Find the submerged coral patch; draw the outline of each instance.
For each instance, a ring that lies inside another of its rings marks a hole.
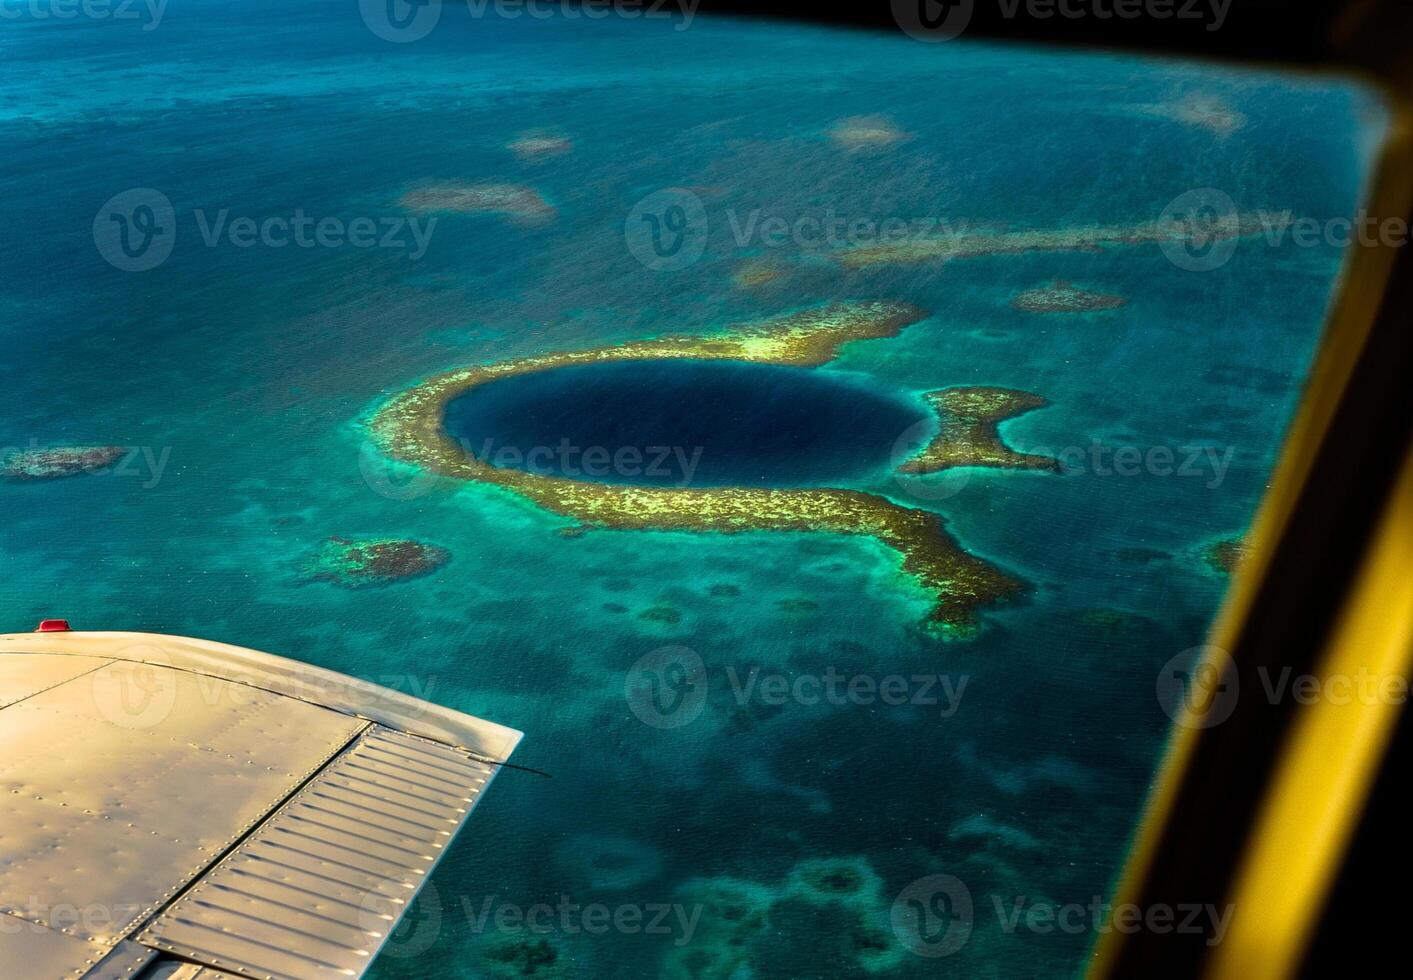
[[[573,149],[573,144],[568,138],[558,134],[541,132],[529,132],[520,135],[508,144],[507,148],[520,159],[525,161],[568,153]]]
[[[1069,313],[1090,312],[1113,309],[1122,306],[1127,302],[1124,297],[1085,290],[1067,282],[1057,281],[1021,292],[1014,297],[1011,304],[1014,308],[1030,313]]]
[[[1099,251],[1107,248],[1152,244],[1205,249],[1217,241],[1255,237],[1285,229],[1295,220],[1290,211],[1259,211],[1219,215],[1211,225],[1200,226],[1176,218],[1097,226],[1092,225],[1053,229],[973,231],[956,234],[910,237],[905,240],[873,242],[841,250],[836,257],[845,268],[858,269],[883,265],[924,263],[987,255],[1066,251]]]
[[[1208,93],[1194,93],[1175,100],[1141,105],[1135,108],[1138,113],[1149,116],[1203,129],[1220,138],[1225,138],[1242,129],[1247,124],[1247,117],[1222,96]]]
[[[75,446],[17,451],[0,458],[0,476],[18,480],[49,480],[99,472],[115,464],[128,451],[122,446]]]
[[[746,289],[754,289],[776,283],[784,277],[785,273],[782,267],[778,265],[760,261],[745,262],[733,273],[732,282],[737,288]]]
[[[375,539],[353,540],[335,536],[326,542],[317,558],[311,576],[314,580],[325,581],[348,587],[383,585],[430,574],[446,564],[452,555],[446,548],[413,540],[397,539]]]
[[[398,202],[405,209],[422,212],[445,212],[502,216],[523,223],[547,223],[557,216],[556,210],[535,188],[511,183],[450,183],[421,186],[407,191]]]
[[[839,120],[828,132],[830,139],[837,145],[850,150],[887,147],[904,141],[910,137],[887,117],[878,115],[848,117]]]

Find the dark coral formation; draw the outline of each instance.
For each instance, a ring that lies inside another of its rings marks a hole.
[[[374,539],[354,540],[335,536],[326,542],[316,561],[312,578],[348,587],[383,585],[431,574],[448,562],[452,555],[447,549],[413,540],[399,539]]]
[[[542,980],[558,980],[568,975],[558,953],[548,939],[518,930],[493,935],[481,950],[480,954],[487,976],[509,980],[532,977]]]
[[[1202,558],[1211,570],[1221,575],[1232,575],[1249,553],[1249,547],[1241,536],[1215,540],[1202,549]]]
[[[841,864],[837,865],[812,867],[801,871],[801,878],[814,892],[834,896],[847,896],[860,892],[864,885],[864,879],[856,868]]]
[[[677,625],[683,617],[679,609],[667,604],[660,604],[648,608],[638,614],[639,619],[649,622],[662,623],[668,625]]]
[[[1085,626],[1111,631],[1125,628],[1133,624],[1137,617],[1133,614],[1125,610],[1101,607],[1079,610],[1076,615],[1077,620]]]
[[[747,703],[735,706],[727,717],[726,723],[722,731],[725,736],[734,736],[752,731],[785,711],[783,704],[769,704],[759,701],[751,701]]]
[[[75,446],[18,451],[0,459],[0,475],[17,480],[49,480],[99,472],[115,464],[128,450],[123,446]]]
[[[778,942],[780,936],[803,924],[817,929],[823,920],[841,930],[839,973],[850,976],[891,975],[912,954],[885,929],[892,900],[882,880],[865,857],[803,859],[783,881],[772,883],[724,877],[689,881],[681,890],[681,897],[702,910],[695,942],[666,954],[660,975],[675,980],[731,980],[748,975],[762,953],[761,943]]]
[[[818,603],[804,598],[788,598],[776,601],[776,606],[783,612],[790,614],[801,615],[817,611],[819,607]]]

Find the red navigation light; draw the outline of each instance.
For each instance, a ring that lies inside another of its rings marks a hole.
[[[63,632],[72,631],[68,621],[63,619],[43,619],[38,626],[35,632]]]

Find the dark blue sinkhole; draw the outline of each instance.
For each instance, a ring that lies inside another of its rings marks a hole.
[[[900,435],[924,418],[922,408],[906,398],[833,373],[735,361],[685,359],[607,361],[510,376],[471,389],[448,404],[445,421],[449,433],[472,455],[490,465],[591,482],[656,486],[819,486],[851,480],[887,466]]]

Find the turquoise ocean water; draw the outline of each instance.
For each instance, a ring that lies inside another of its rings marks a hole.
[[[451,4],[425,39],[393,45],[372,34],[353,2],[172,1],[159,23],[19,14],[0,23],[0,446],[125,445],[141,450],[116,472],[45,482],[0,481],[0,627],[19,631],[56,614],[84,628],[188,633],[281,653],[393,685],[527,732],[519,760],[554,776],[504,773],[374,973],[380,977],[631,977],[1052,976],[1078,973],[1095,933],[1010,929],[998,909],[1108,897],[1170,725],[1154,693],[1159,667],[1202,641],[1228,583],[1201,559],[1203,547],[1250,525],[1308,371],[1344,255],[1338,246],[1245,241],[1220,269],[1195,274],[1150,245],[846,270],[819,244],[735,240],[748,215],[925,218],[1022,229],[1152,220],[1183,191],[1217,187],[1243,209],[1284,209],[1322,221],[1356,212],[1384,121],[1376,100],[1350,86],[1102,55],[1059,54],[698,18],[692,22],[478,18]],[[977,638],[947,642],[919,627],[929,599],[881,544],[830,534],[559,533],[570,523],[485,486],[381,484],[357,423],[380,399],[430,373],[464,364],[728,326],[837,300],[911,301],[929,315],[894,338],[852,344],[827,369],[909,397],[950,385],[1001,385],[1039,393],[1051,403],[1004,428],[1014,447],[1212,447],[1229,465],[1182,475],[976,471],[911,490],[881,469],[851,485],[942,513],[961,545],[1031,583],[1028,599],[988,614]],[[526,185],[553,206],[553,218],[442,214],[423,255],[406,248],[207,246],[200,225],[219,216],[406,217],[398,199],[417,185],[480,182]],[[945,676],[957,705],[762,703],[732,690],[754,668],[787,676]],[[309,564],[329,537],[421,539],[453,553],[436,575],[366,591],[310,580]],[[625,244],[624,220],[638,200],[677,186],[702,199],[711,229],[702,259],[677,271],[647,269]],[[640,658],[663,646],[686,646],[705,663],[711,689],[699,718],[673,729],[643,723],[625,698],[625,677]],[[94,219],[113,196],[136,187],[160,191],[175,209],[171,257],[147,272],[116,269],[95,246]],[[917,956],[889,913],[911,883],[937,873],[963,881],[973,902],[968,941],[946,957]],[[515,909],[572,905],[685,911],[693,926],[588,928],[576,912],[539,930],[514,926]],[[1010,306],[1017,292],[1058,280],[1127,299],[1122,308],[1091,314],[1033,314]],[[526,156],[507,146],[528,132],[567,139],[567,152]],[[804,885],[823,860],[839,862],[842,899]],[[839,139],[860,116],[888,145]],[[752,286],[737,275],[763,263],[781,274]]]

